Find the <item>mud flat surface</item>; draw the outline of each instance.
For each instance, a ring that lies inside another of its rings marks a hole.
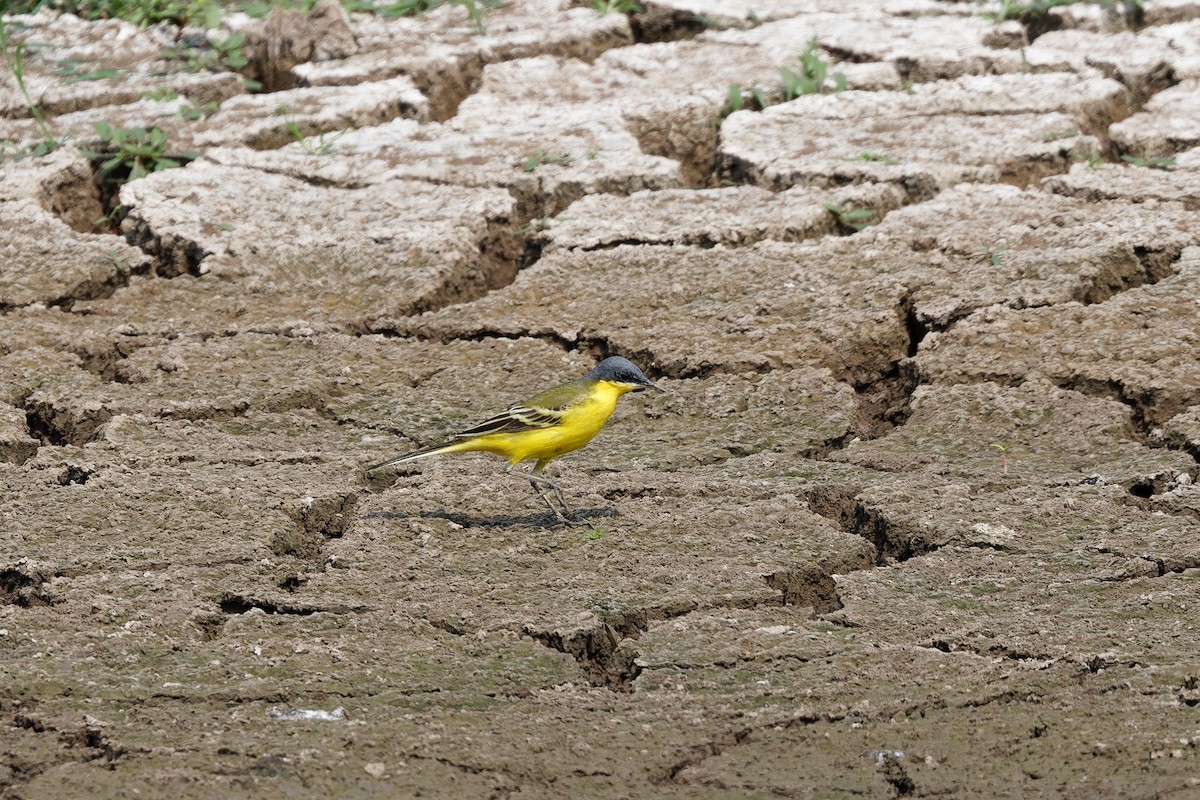
[[[27,43],[23,77],[63,147],[45,157],[16,157],[43,136],[9,70],[0,75],[0,369],[0,798],[159,797],[695,798],[700,797],[1200,797],[1200,149],[1200,1],[1148,0],[1129,18],[1093,3],[997,23],[988,5],[932,0],[746,3],[661,0],[630,16],[552,0],[515,1],[484,13],[481,35],[460,5],[390,21],[321,4],[313,15],[227,16],[221,36],[245,36],[243,72],[162,56],[182,32],[44,14],[7,18],[9,35]],[[551,467],[587,527],[560,527],[522,482],[485,456],[438,459],[367,474],[363,467],[471,424],[612,354],[631,357],[670,393],[629,397],[593,444]],[[116,186],[97,175],[95,122],[161,128],[188,163]],[[779,75],[816,39],[830,91],[787,99]]]

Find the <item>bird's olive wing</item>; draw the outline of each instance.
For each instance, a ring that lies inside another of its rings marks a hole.
[[[551,427],[561,422],[563,412],[551,409],[535,408],[524,406],[516,406],[503,413],[493,417],[478,425],[457,434],[455,438],[472,438],[490,434],[505,433],[513,433]]]

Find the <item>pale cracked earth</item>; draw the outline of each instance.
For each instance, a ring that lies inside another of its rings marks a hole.
[[[1099,4],[1060,7],[1044,19],[995,23],[980,4],[939,0],[657,0],[641,15],[606,14],[563,0],[509,0],[476,36],[461,6],[391,21],[320,5],[313,16],[231,17],[265,91],[247,94],[241,74],[188,71],[161,53],[181,32],[41,14],[7,19],[10,35],[26,42],[25,80],[66,148],[0,165],[0,798],[423,797],[429,798],[1048,797],[1200,797],[1200,326],[1200,0],[1148,0],[1128,19]],[[628,397],[597,441],[551,467],[589,527],[560,527],[524,484],[487,456],[446,458],[366,474],[365,466],[440,437],[584,370],[608,353],[631,357],[670,393]],[[163,128],[173,149],[204,156],[115,189],[85,156],[98,121]],[[814,39],[847,90],[723,114],[730,84],[782,102],[779,73]],[[0,134],[9,155],[40,136],[11,72],[0,72]]]

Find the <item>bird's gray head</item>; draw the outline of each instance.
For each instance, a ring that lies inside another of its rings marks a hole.
[[[641,391],[648,388],[664,391],[647,378],[636,365],[623,357],[614,356],[604,359],[584,377],[596,380],[602,380],[632,386],[632,391]]]

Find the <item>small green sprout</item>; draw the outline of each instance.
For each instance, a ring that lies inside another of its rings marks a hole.
[[[760,110],[770,105],[764,91],[758,87],[749,87],[744,89],[735,84],[729,84],[727,91],[726,102],[719,114],[718,121],[723,122],[728,116],[737,111],[748,109],[753,106],[755,110]],[[750,94],[749,98],[745,98],[745,94]]]
[[[554,155],[543,149],[539,149],[538,151],[526,157],[522,163],[522,167],[525,172],[531,173],[544,164],[550,164],[564,166],[571,164],[573,160],[568,154]]]
[[[188,103],[180,107],[176,114],[181,118],[192,121],[196,121],[204,118],[212,114],[217,110],[218,106],[215,101],[210,101],[199,104]]]
[[[114,68],[103,68],[91,70],[83,70],[79,68],[87,63],[83,60],[73,59],[64,59],[58,63],[55,74],[66,79],[66,83],[71,84],[99,80],[108,80],[120,78],[128,75],[128,71]]]
[[[144,93],[142,97],[147,100],[154,101],[168,101],[176,99],[180,96],[178,92],[174,87],[164,85]]]
[[[1143,157],[1128,155],[1122,155],[1121,160],[1134,166],[1153,169],[1168,171],[1175,167],[1176,163],[1174,158],[1169,156],[1153,157]]]
[[[846,208],[844,204],[825,203],[823,208],[833,215],[839,226],[857,232],[861,231],[874,223],[876,215],[874,210],[865,208],[855,209]]]
[[[206,37],[207,47],[199,47],[180,44],[163,49],[163,58],[183,62],[186,70],[190,72],[212,71],[210,72],[237,71],[249,64],[243,50],[245,43],[245,34],[235,32],[224,39],[218,39],[210,35]]]
[[[1044,142],[1051,142],[1063,139],[1072,138],[1076,137],[1080,135],[1080,131],[1073,129],[1068,129],[1068,130],[1045,132],[1042,137]]]
[[[1007,442],[994,442],[989,445],[990,448],[997,451],[1001,455],[1002,463],[1002,474],[1008,475],[1008,461],[1009,453],[1013,452],[1016,443],[1009,441]]]
[[[871,152],[863,152],[856,156],[844,158],[847,161],[873,162],[882,163],[888,165],[896,164],[896,159],[890,156],[883,154]]]
[[[993,266],[1001,266],[1003,254],[1006,250],[1005,246],[991,246],[993,247],[982,248],[972,252],[970,258],[979,263],[989,263]]]
[[[347,134],[349,130],[343,130],[331,136],[325,131],[319,131],[315,143],[311,141],[311,135],[306,135],[294,120],[285,119],[285,123],[289,132],[304,151],[309,155],[325,155],[332,152],[338,139]]]
[[[644,8],[637,3],[630,0],[592,0],[591,7],[602,15],[606,16],[612,13],[637,14],[644,12]]]
[[[810,41],[798,61],[799,72],[786,67],[779,68],[786,102],[804,95],[822,93],[826,91],[826,78],[831,77],[833,81],[833,92],[842,92],[846,86],[846,79],[843,73],[837,72],[829,77],[828,68],[821,56],[818,40],[814,37]]]

